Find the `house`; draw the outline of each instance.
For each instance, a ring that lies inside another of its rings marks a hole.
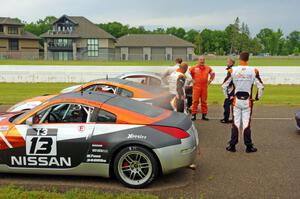
[[[6,17],[0,17],[0,58],[24,59],[39,59],[39,47],[40,49],[39,41],[39,37],[36,36],[24,30],[24,24],[17,19]]]
[[[52,25],[52,30],[49,31],[39,36],[44,39],[44,47],[45,59],[56,60],[96,59],[102,59],[107,60],[114,59],[115,47],[115,38],[110,34],[98,27],[90,21],[84,17],[80,16],[70,16],[64,15],[55,21],[54,21]]]
[[[191,43],[172,35],[166,34],[129,34],[118,39],[116,45],[116,55],[117,59],[126,60],[173,60],[179,57],[185,60],[192,60],[194,56],[194,44]]]

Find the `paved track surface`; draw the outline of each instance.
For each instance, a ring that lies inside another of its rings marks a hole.
[[[230,134],[230,125],[220,124],[219,119],[222,115],[222,111],[221,107],[210,107],[210,121],[196,121],[196,125],[199,131],[200,143],[200,151],[196,160],[197,168],[195,171],[188,169],[182,169],[175,173],[158,178],[155,182],[146,189],[138,191],[157,195],[163,198],[173,197],[174,198],[199,198],[203,195],[206,198],[300,198],[300,133],[295,130],[294,112],[300,107],[255,107],[252,122],[253,140],[259,151],[253,154],[245,154],[242,141],[237,147],[238,151],[235,153],[230,153],[225,150]],[[32,189],[54,189],[64,191],[73,188],[78,188],[88,190],[97,190],[117,192],[132,191],[132,190],[125,188],[113,179],[90,177],[49,176],[10,174],[2,174],[0,182],[1,185],[13,184]]]

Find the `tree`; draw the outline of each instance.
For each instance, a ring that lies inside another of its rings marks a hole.
[[[300,32],[298,31],[294,31],[290,33],[287,37],[287,44],[286,44],[290,55],[291,54],[292,54],[294,50],[296,47],[300,48]]]
[[[40,35],[52,29],[52,24],[57,18],[54,16],[48,16],[43,19],[39,19],[38,21],[34,23],[35,22],[28,23],[30,24],[25,23],[25,30],[32,33],[36,35]]]
[[[264,53],[269,53],[272,55],[278,55],[280,43],[280,41],[283,35],[282,31],[279,28],[276,33],[271,29],[267,28],[263,28],[257,35],[257,39],[258,38],[263,47],[263,49],[262,49]]]

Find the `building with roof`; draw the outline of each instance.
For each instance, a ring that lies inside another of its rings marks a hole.
[[[184,40],[172,35],[166,34],[129,34],[118,39],[116,45],[116,58],[123,60],[173,60],[179,57],[185,60],[192,60],[194,56],[194,44]]]
[[[0,17],[0,58],[26,59],[39,59],[39,48],[40,50],[39,40],[40,38],[24,30],[24,24],[17,19],[6,17]]]
[[[104,60],[114,59],[115,55],[115,38],[110,34],[98,27],[90,21],[84,17],[78,16],[70,16],[64,15],[55,21],[54,21],[52,25],[52,29],[45,33],[39,36],[44,39],[44,47],[45,59],[64,60],[89,59],[106,59]]]

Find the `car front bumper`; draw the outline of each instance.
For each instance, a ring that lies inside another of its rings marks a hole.
[[[172,172],[180,168],[186,167],[194,163],[197,153],[198,143],[199,145],[198,137],[198,133],[193,124],[192,127],[187,131],[190,135],[190,137],[181,140],[181,144],[155,149],[154,150],[160,161],[162,169],[162,174],[167,174]]]

